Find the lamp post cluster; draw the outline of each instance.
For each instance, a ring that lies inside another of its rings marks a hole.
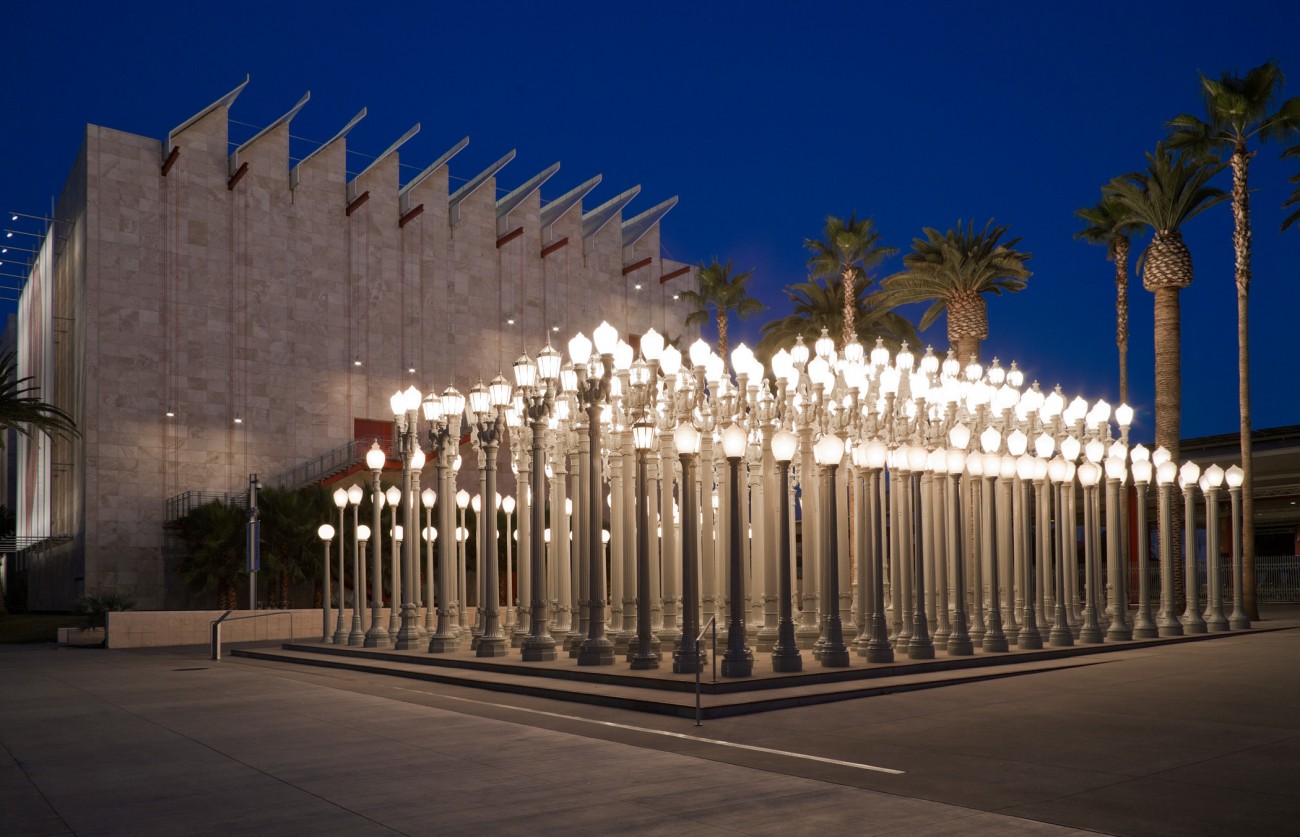
[[[924,354],[850,342],[838,350],[825,331],[811,349],[800,339],[765,367],[741,344],[727,363],[698,340],[685,357],[651,328],[635,348],[604,323],[589,338],[579,333],[568,343],[569,359],[550,346],[515,362],[513,385],[500,376],[463,397],[453,388],[422,398],[414,388],[393,396],[394,454],[402,462],[402,487],[379,491],[385,453],[376,446],[366,458],[372,471],[374,596],[369,631],[362,635],[355,593],[352,633],[344,631],[343,551],[339,559],[339,615],[331,638],[329,604],[323,616],[327,641],[426,648],[433,654],[459,650],[469,632],[478,656],[503,656],[515,645],[524,661],[548,661],[566,653],[585,666],[613,665],[621,657],[635,670],[656,669],[669,649],[674,673],[696,673],[707,661],[699,637],[702,622],[714,618],[726,639],[722,676],[751,677],[756,652],[770,652],[774,672],[802,671],[805,651],[823,668],[847,667],[855,655],[870,662],[992,652],[1250,627],[1241,605],[1239,468],[1176,466],[1164,450],[1128,445],[1133,410],[1026,386],[1021,370]],[[468,493],[454,491],[462,429],[467,423],[480,466],[478,619],[471,632],[465,619],[464,559],[450,555],[461,542]],[[1232,501],[1233,611],[1225,617],[1219,548],[1219,490],[1226,481]],[[383,628],[380,508],[392,507],[393,623]],[[1208,540],[1206,605],[1199,603],[1193,516],[1196,489],[1205,500]],[[503,619],[497,581],[498,507],[507,515],[507,567],[517,551],[517,600],[508,581]],[[519,481],[517,550],[509,534],[516,500],[497,495],[497,461],[503,444]],[[1172,487],[1181,487],[1189,526],[1183,556],[1171,555]],[[418,513],[417,496],[426,510],[425,623],[417,619],[422,602],[417,547]],[[1159,576],[1151,573],[1146,494],[1156,486]],[[419,493],[426,443],[434,462],[438,490]],[[1175,574],[1181,571],[1187,596],[1181,616],[1173,599]],[[1135,536],[1128,525],[1128,486],[1137,494]],[[444,555],[433,578],[433,540],[441,530]],[[340,534],[346,505],[361,501],[337,492]],[[334,527],[321,528],[328,561]],[[354,580],[365,567],[354,544]],[[417,433],[421,405],[427,432]]]

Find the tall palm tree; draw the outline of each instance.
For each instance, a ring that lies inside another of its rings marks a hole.
[[[1115,263],[1117,340],[1119,366],[1120,403],[1129,403],[1127,358],[1128,342],[1128,263],[1132,236],[1141,229],[1141,225],[1121,203],[1112,196],[1104,194],[1095,206],[1078,209],[1075,214],[1086,223],[1084,229],[1074,235],[1090,243],[1106,245],[1108,258]]]
[[[1145,289],[1154,294],[1155,400],[1156,423],[1155,444],[1166,447],[1177,462],[1180,451],[1181,373],[1180,356],[1180,291],[1190,285],[1194,275],[1191,255],[1183,240],[1180,228],[1191,218],[1226,199],[1225,192],[1208,184],[1225,165],[1205,158],[1173,154],[1161,143],[1154,153],[1147,153],[1147,169],[1126,174],[1107,185],[1106,192],[1130,212],[1132,217],[1153,231],[1152,241],[1137,260]]]
[[[842,291],[842,342],[848,335],[856,333],[855,320],[857,309],[857,287],[869,284],[871,280],[867,271],[885,259],[897,253],[897,248],[880,245],[880,233],[875,229],[871,218],[858,220],[855,212],[846,220],[836,216],[827,216],[821,240],[805,239],[804,245],[812,253],[807,263],[812,277],[830,281],[839,278]]]
[[[32,377],[17,378],[17,362],[14,352],[10,350],[0,354],[0,429],[11,429],[30,437],[33,430],[52,436],[76,436],[80,435],[73,418],[63,410],[40,399],[39,390]]]
[[[800,334],[808,341],[815,339],[824,328],[837,343],[843,344],[846,332],[843,306],[843,281],[837,277],[829,281],[815,279],[789,286],[785,290],[793,309],[790,314],[762,325],[763,336],[755,352],[761,358],[769,358],[781,348],[788,348]],[[917,346],[920,341],[913,324],[890,307],[881,293],[866,294],[866,285],[858,284],[856,288],[853,320],[858,339],[869,349],[879,336],[892,351],[904,340]]]
[[[696,271],[697,289],[682,292],[683,299],[695,305],[696,309],[687,316],[686,323],[687,328],[703,325],[711,316],[715,320],[718,332],[717,351],[724,360],[727,356],[727,330],[729,317],[733,315],[743,320],[767,307],[749,294],[749,283],[754,271],[734,272],[730,259],[724,266],[715,257],[709,265],[700,265]]]
[[[1014,249],[1021,239],[1000,241],[1008,226],[994,226],[991,219],[979,234],[974,231],[973,220],[963,228],[962,223],[942,234],[932,228],[923,229],[924,238],[913,239],[913,251],[903,257],[904,269],[881,282],[893,305],[927,301],[932,303],[918,325],[924,330],[946,311],[949,343],[963,367],[972,359],[978,359],[981,341],[989,336],[985,294],[999,295],[1024,289],[1031,274],[1025,265],[1032,254]]]
[[[1300,96],[1278,103],[1285,80],[1280,67],[1271,60],[1243,74],[1225,72],[1216,80],[1200,75],[1206,110],[1205,121],[1191,114],[1181,114],[1169,122],[1171,147],[1230,161],[1232,173],[1232,207],[1234,218],[1235,283],[1237,300],[1240,445],[1244,478],[1242,488],[1243,519],[1253,521],[1253,481],[1249,365],[1248,298],[1250,279],[1251,235],[1248,180],[1249,159],[1256,153],[1248,148],[1252,138],[1264,142],[1300,132]],[[1243,592],[1248,617],[1258,619],[1254,585],[1254,527],[1248,524],[1243,532],[1244,578],[1251,580]]]

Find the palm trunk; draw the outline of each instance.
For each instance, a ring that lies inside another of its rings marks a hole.
[[[1249,379],[1248,293],[1251,276],[1251,233],[1249,212],[1248,167],[1250,156],[1243,141],[1238,141],[1231,159],[1233,180],[1232,203],[1234,218],[1235,282],[1236,287],[1241,465],[1243,471],[1242,504],[1243,605],[1250,619],[1259,620],[1256,592],[1253,493],[1253,455]]]
[[[1115,255],[1117,296],[1116,300],[1117,342],[1119,370],[1120,403],[1125,404],[1129,403],[1127,354],[1128,354],[1128,281],[1127,265],[1129,257],[1130,243],[1128,237],[1120,235],[1115,238]]]
[[[949,341],[963,369],[973,361],[978,361],[980,357],[981,338],[971,335],[963,335]]]
[[[728,362],[727,351],[727,316],[724,312],[719,312],[716,319],[718,334],[718,344],[717,344],[719,356],[723,358],[724,362]]]
[[[1175,464],[1180,465],[1181,368],[1180,349],[1180,304],[1178,287],[1161,286],[1154,289],[1155,409],[1156,415],[1155,444],[1166,448]],[[1183,502],[1173,502],[1172,509],[1171,555],[1181,556],[1183,521]],[[1174,599],[1181,603],[1184,593],[1183,573],[1174,571]],[[1175,557],[1175,568],[1181,567],[1181,557]]]
[[[842,345],[846,347],[855,334],[856,294],[853,268],[846,267],[842,272],[843,280],[843,324]]]

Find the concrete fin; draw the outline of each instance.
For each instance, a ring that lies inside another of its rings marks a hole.
[[[399,189],[399,198],[400,210],[403,215],[410,210],[410,193],[426,179],[440,168],[446,165],[449,161],[469,144],[469,137],[465,137],[442,155],[405,185]]]
[[[637,185],[583,215],[582,226],[582,235],[585,240],[596,233],[610,222],[629,203],[639,194],[641,187]]]
[[[632,247],[670,211],[678,202],[678,196],[674,196],[622,223],[622,244],[624,248]]]
[[[251,77],[248,73],[243,81],[232,90],[170,131],[163,152],[164,159],[171,153],[174,138],[218,108],[229,108],[248,83]]]
[[[229,156],[228,175],[233,176],[239,166],[239,156],[242,151],[251,146],[274,129],[281,125],[289,123],[300,111],[310,99],[310,90],[305,94],[291,110],[264,128],[248,140],[237,147],[233,153]]]
[[[496,203],[496,210],[498,221],[504,218],[530,195],[537,190],[559,170],[561,165],[558,161],[536,175],[500,199]]]
[[[551,226],[561,217],[571,209],[580,203],[602,180],[602,175],[597,175],[543,206],[541,210],[541,224],[543,228]]]
[[[419,132],[421,127],[420,123],[416,123],[413,127],[406,132],[377,157],[348,184],[347,191],[347,198],[349,202],[356,198],[356,184],[367,174],[386,159],[390,155],[394,153],[403,145]]]
[[[367,108],[363,107],[339,132],[310,153],[291,170],[290,177],[291,188],[295,188],[299,184],[300,174],[300,169],[317,155],[337,141],[345,138],[352,128],[367,115]]]
[[[507,164],[513,160],[516,155],[517,150],[512,150],[459,188],[449,196],[449,205],[452,219],[456,217],[459,204],[495,175]]]

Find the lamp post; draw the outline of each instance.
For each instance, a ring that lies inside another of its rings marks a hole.
[[[824,562],[823,575],[827,584],[824,642],[820,659],[822,667],[847,667],[850,663],[848,651],[843,639],[843,629],[839,606],[839,547],[835,477],[844,452],[844,443],[838,436],[828,433],[823,435],[814,446],[814,458],[822,469],[823,489],[823,528],[825,545],[822,557]]]
[[[1244,630],[1252,627],[1244,609],[1242,551],[1241,489],[1244,479],[1244,472],[1238,465],[1232,465],[1225,473],[1225,479],[1228,485],[1231,502],[1232,528],[1232,537],[1233,609],[1229,619],[1230,627],[1234,630]]]
[[[515,624],[515,574],[513,564],[513,541],[514,541],[512,520],[516,505],[515,498],[511,495],[506,495],[501,499],[500,506],[506,517],[505,541],[506,545],[505,612],[504,622],[507,628],[512,628]]]
[[[526,417],[532,429],[530,510],[531,514],[530,581],[531,587],[530,632],[521,644],[521,657],[526,662],[556,660],[556,642],[547,629],[544,533],[546,529],[546,482],[544,458],[545,435],[547,420],[554,403],[554,384],[558,377],[561,357],[549,344],[539,354],[535,364],[525,354],[513,365],[516,383],[524,399]]]
[[[1189,460],[1179,470],[1179,480],[1184,496],[1184,561],[1186,608],[1181,619],[1184,632],[1188,634],[1196,634],[1205,633],[1207,629],[1198,604],[1198,589],[1195,533],[1194,494],[1200,472],[1199,465]]]
[[[380,613],[382,606],[382,523],[381,516],[385,498],[381,485],[381,474],[387,458],[376,440],[366,455],[366,463],[372,474],[371,496],[372,504],[372,522],[370,530],[373,538],[370,551],[371,561],[371,606],[370,629],[365,633],[364,647],[372,648],[389,644],[390,638],[388,631],[382,622]]]
[[[774,672],[787,673],[802,671],[802,657],[796,641],[792,610],[792,577],[790,535],[790,519],[791,515],[789,489],[790,464],[798,448],[798,436],[789,430],[782,429],[773,434],[771,448],[779,471],[778,524],[778,599],[779,615],[776,641],[772,651],[772,666]]]
[[[606,634],[606,591],[602,515],[603,480],[601,474],[600,408],[608,399],[613,371],[613,353],[618,341],[618,332],[605,321],[593,331],[599,362],[592,362],[592,343],[579,333],[569,343],[571,359],[580,378],[578,395],[587,413],[588,459],[582,477],[586,481],[588,557],[588,634],[579,647],[578,666],[609,665],[614,664],[614,646]]]
[[[455,514],[451,500],[454,494],[454,462],[460,439],[460,428],[464,407],[464,397],[453,387],[447,387],[439,398],[427,397],[424,403],[425,418],[429,423],[429,443],[434,452],[435,476],[443,501],[439,507],[439,530],[442,534],[438,572],[437,623],[436,632],[429,638],[428,651],[432,653],[446,653],[457,649],[459,642],[457,627],[455,623],[456,591],[455,559],[456,555]],[[430,604],[431,609],[435,600],[431,597]]]
[[[740,490],[739,467],[747,445],[747,434],[739,424],[733,423],[722,433],[723,450],[729,464],[729,512],[728,517],[729,553],[729,576],[728,639],[721,672],[723,677],[748,677],[752,675],[754,657],[745,642],[744,599],[743,537],[740,508]]]
[[[695,461],[701,447],[701,433],[690,420],[684,420],[674,431],[674,444],[680,459],[682,470],[681,547],[682,583],[682,637],[673,655],[673,673],[696,673],[702,669],[704,657],[698,645],[699,617],[698,495],[695,484]],[[786,598],[785,604],[788,619],[788,575],[785,579]],[[790,639],[793,644],[793,626],[790,627]],[[788,547],[784,557],[788,565]]]
[[[425,524],[423,534],[426,546],[425,551],[425,610],[424,631],[426,636],[433,634],[436,628],[435,621],[434,547],[438,533],[432,522],[432,511],[436,501],[437,494],[434,489],[426,488],[420,494],[421,503],[425,511]]]
[[[1003,621],[1000,610],[1000,592],[998,558],[995,554],[994,543],[995,534],[994,519],[995,484],[1001,473],[1001,456],[996,452],[1000,446],[1001,435],[997,429],[990,426],[981,435],[980,441],[984,452],[980,458],[980,471],[986,483],[982,499],[981,545],[985,567],[988,572],[988,608],[982,646],[985,652],[1004,652],[1009,650],[1008,642],[1003,629]]]
[[[651,619],[650,558],[650,528],[649,491],[646,483],[648,451],[654,446],[657,429],[652,421],[644,416],[633,425],[633,441],[636,452],[636,498],[637,520],[636,546],[637,604],[637,643],[635,651],[630,655],[631,670],[647,670],[659,668],[659,656],[653,649],[653,636]]]
[[[456,578],[458,610],[457,616],[458,632],[462,636],[470,631],[468,620],[468,600],[466,554],[467,538],[458,536],[456,550],[457,573]],[[458,511],[457,533],[466,530],[466,513],[470,503],[470,496],[466,490],[460,488],[455,495],[456,507]]]
[[[394,416],[394,439],[402,465],[402,484],[396,495],[397,501],[394,505],[394,519],[397,515],[396,507],[400,505],[403,530],[408,535],[400,544],[400,554],[395,548],[394,558],[390,623],[398,625],[393,635],[396,650],[416,649],[422,642],[417,622],[420,593],[418,582],[418,514],[415,503],[421,472],[425,463],[425,455],[418,441],[418,417],[423,395],[413,385],[404,390],[396,393],[389,400]],[[390,503],[393,498],[390,490]]]
[[[403,497],[403,489],[391,485],[385,493],[385,500],[390,512],[389,570],[390,574],[389,590],[390,596],[388,638],[390,642],[395,642],[400,629],[399,602],[403,592],[400,566],[403,543],[397,533],[401,531],[398,514]],[[383,605],[382,584],[377,584],[379,608]],[[376,536],[376,544],[382,544],[382,537]]]
[[[1148,458],[1149,454],[1143,446],[1138,445],[1131,452],[1131,466],[1136,494],[1138,557],[1138,581],[1139,585],[1138,604],[1133,626],[1133,637],[1138,640],[1158,637],[1158,627],[1152,618],[1150,610],[1149,569],[1149,536],[1147,524],[1146,492],[1153,475],[1153,466]]]
[[[1202,478],[1205,482],[1204,495],[1206,507],[1207,557],[1207,600],[1208,606],[1207,629],[1212,632],[1222,632],[1230,630],[1229,623],[1223,612],[1222,595],[1222,579],[1220,567],[1219,540],[1219,509],[1218,494],[1225,477],[1225,471],[1215,463],[1204,470]]]
[[[945,648],[949,656],[970,656],[975,652],[969,629],[970,622],[966,606],[966,582],[965,578],[966,556],[966,532],[962,510],[962,498],[960,488],[960,478],[966,467],[969,431],[960,423],[949,431],[949,441],[952,446],[945,451],[945,463],[949,484],[945,506],[947,517],[946,533],[951,555],[954,599],[952,624]]]
[[[1157,487],[1161,585],[1160,606],[1156,619],[1159,637],[1183,636],[1182,627],[1175,608],[1174,595],[1174,557],[1172,551],[1172,488],[1177,476],[1177,466],[1169,458],[1169,451],[1159,446],[1152,454],[1152,463],[1155,467]]]
[[[1078,466],[1078,478],[1084,489],[1085,582],[1085,604],[1082,624],[1079,636],[1080,641],[1086,643],[1099,643],[1103,641],[1097,616],[1095,557],[1096,546],[1094,533],[1095,519],[1095,496],[1102,469],[1096,462],[1086,461]]]
[[[1035,551],[1031,534],[1031,489],[1038,466],[1038,460],[1025,452],[1016,461],[1021,516],[1021,530],[1020,535],[1023,545],[1023,564],[1021,578],[1023,589],[1023,607],[1020,633],[1017,644],[1020,649],[1041,649],[1043,645],[1036,612],[1035,577]]]
[[[1127,532],[1122,529],[1120,509],[1120,488],[1126,473],[1126,462],[1121,458],[1112,455],[1105,461],[1106,489],[1106,536],[1107,554],[1110,579],[1109,592],[1110,623],[1105,638],[1111,641],[1124,641],[1133,639],[1133,632],[1127,621],[1128,600],[1125,579],[1127,568],[1122,556],[1121,537],[1127,537]]]
[[[350,633],[346,636],[346,644],[350,646],[363,646],[365,635],[362,625],[361,610],[364,606],[364,586],[361,581],[363,560],[362,553],[362,546],[368,537],[361,537],[361,527],[358,521],[359,507],[364,497],[364,490],[358,485],[352,485],[347,492],[348,503],[352,506],[353,532],[353,615]],[[340,612],[343,605],[341,591],[340,598]],[[342,573],[340,573],[340,585],[342,585]],[[342,641],[335,644],[344,644]]]
[[[496,377],[486,392],[471,392],[471,409],[475,415],[477,432],[486,467],[486,485],[482,503],[487,524],[480,527],[481,537],[479,547],[479,571],[483,579],[482,589],[486,595],[479,608],[483,610],[482,629],[476,652],[477,657],[504,657],[508,647],[501,623],[499,608],[498,562],[497,493],[497,455],[505,427],[505,410],[511,399],[511,387],[501,375]]]
[[[1054,604],[1054,619],[1049,635],[1049,645],[1055,647],[1073,646],[1073,635],[1066,616],[1067,600],[1067,592],[1065,586],[1065,571],[1066,555],[1062,552],[1055,562],[1056,575],[1055,579]],[[1058,533],[1063,532],[1067,523],[1066,519],[1064,497],[1064,485],[1072,480],[1071,473],[1071,465],[1063,456],[1057,456],[1048,463],[1048,477],[1055,489],[1055,522]],[[1063,535],[1053,540],[1059,544],[1063,542]]]
[[[344,509],[348,504],[349,498],[348,491],[340,487],[333,494],[333,500],[339,512],[338,532],[340,545],[338,564],[338,604],[336,625],[332,639],[332,644],[339,645],[347,645],[347,631],[344,625],[345,593],[345,561],[346,547]]]
[[[331,610],[330,602],[331,591],[331,546],[336,531],[331,524],[327,523],[321,525],[318,529],[318,535],[324,545],[324,557],[322,587],[322,644],[329,644],[333,641],[330,632]]]

